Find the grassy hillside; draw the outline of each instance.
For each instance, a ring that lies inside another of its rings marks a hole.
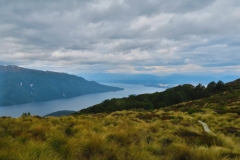
[[[122,111],[105,114],[82,115],[77,117],[71,116],[56,118],[52,117],[46,118],[30,116],[15,119],[11,118],[0,118],[0,159],[5,160],[34,160],[38,159],[43,160],[72,160],[76,159],[87,160],[142,160],[155,160],[159,159],[178,160],[188,159],[189,160],[208,160],[231,159],[236,159],[240,158],[239,144],[240,136],[240,117],[238,114],[230,113],[224,115],[220,115],[209,109],[204,109],[202,113],[195,113],[190,115],[185,112],[177,111],[178,112],[158,110],[152,112],[146,111]],[[202,127],[198,120],[201,120],[207,123],[212,133],[205,133]]]
[[[192,101],[180,103],[169,107],[148,111],[140,109],[134,110],[126,110],[109,113],[85,114],[73,116],[53,117],[23,116],[19,118],[0,117],[0,160],[51,160],[79,160],[160,160],[235,160],[240,159],[240,114],[239,110],[240,104],[239,80],[226,84],[227,90],[219,94],[215,94],[210,97]],[[205,131],[199,120],[205,122],[211,130],[209,133]]]

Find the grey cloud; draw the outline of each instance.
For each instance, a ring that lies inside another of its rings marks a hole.
[[[240,9],[238,0],[204,0],[200,1],[184,0],[178,1],[172,0],[168,1],[160,0],[118,0],[114,1],[108,0],[85,0],[79,1],[75,0],[31,1],[27,0],[15,1],[0,0],[0,59],[3,64],[12,63],[24,65],[31,64],[35,67],[50,66],[56,69],[54,65],[61,69],[64,67],[83,69],[89,71],[94,70],[114,72],[123,71],[128,68],[130,72],[151,72],[155,74],[160,74],[162,70],[156,68],[166,67],[163,70],[173,72],[182,67],[184,72],[189,68],[184,65],[194,65],[196,70],[202,67],[238,66],[240,58],[239,36],[240,24]]]
[[[151,0],[146,1],[142,0],[140,1],[138,0],[131,0],[133,1],[128,1],[129,6],[137,6],[137,11],[135,12],[139,12],[143,14],[143,15],[150,14],[150,15],[156,12],[159,13],[159,12],[176,13],[183,13],[195,11],[203,8],[213,3],[216,0],[204,0],[200,1],[184,0],[179,1],[171,0],[166,1],[164,0],[157,0],[159,1]]]

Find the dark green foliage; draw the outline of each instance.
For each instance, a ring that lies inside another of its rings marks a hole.
[[[221,81],[216,82],[218,83],[212,82],[210,82],[207,87],[207,90],[212,93],[215,93],[213,92],[218,93],[225,90],[225,84]]]
[[[114,91],[121,90],[121,88],[107,86],[99,84],[93,81],[88,81],[83,78],[72,75],[62,73],[52,72],[47,72],[35,70],[26,69],[14,66],[0,66],[0,106],[4,106],[17,104],[21,104],[31,102],[44,101],[63,98],[68,98],[82,95],[87,94],[98,93],[110,91]]]
[[[207,90],[210,92],[214,92],[216,85],[217,84],[213,81],[214,82],[210,82],[207,86]]]
[[[215,87],[215,90],[213,91],[218,92],[224,91],[225,87],[224,83],[222,81],[218,81]]]
[[[23,112],[22,117],[31,116],[30,112],[26,113],[27,112]]]
[[[43,117],[52,116],[57,117],[62,116],[66,116],[76,112],[76,111],[62,110],[63,111],[59,111],[48,114]]]
[[[214,94],[225,91],[225,84],[221,81],[216,82],[218,83],[212,82],[207,85],[207,88],[201,84],[194,86],[190,84],[179,85],[175,87],[171,88],[168,89],[163,92],[157,92],[152,94],[132,95],[131,95],[127,98],[116,99],[116,98],[110,100],[106,100],[101,103],[85,109],[83,109],[78,112],[74,113],[75,115],[80,114],[91,113],[110,112],[122,110],[137,109],[153,110],[176,104],[183,102],[186,102],[191,100],[195,100],[207,97],[209,97]],[[201,112],[201,110],[199,109],[196,109],[192,110],[188,110],[189,114],[191,114],[197,112]]]

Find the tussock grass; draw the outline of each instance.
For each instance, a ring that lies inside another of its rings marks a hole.
[[[191,160],[221,160],[240,159],[240,117],[238,113],[230,112],[223,114],[219,114],[215,109],[220,107],[215,103],[209,102],[201,106],[201,110],[192,109],[194,110],[177,108],[178,105],[164,109],[149,111],[140,110],[124,111],[120,111],[109,113],[60,117],[61,118],[51,117],[44,118],[35,116],[27,116],[18,118],[0,117],[0,160],[71,160],[147,160],[182,160],[186,159]],[[206,133],[198,120],[207,123],[212,133]],[[191,108],[191,105],[196,106],[193,102],[189,103],[185,103],[181,104],[182,108]],[[225,106],[222,108],[237,110],[236,101],[233,106]]]

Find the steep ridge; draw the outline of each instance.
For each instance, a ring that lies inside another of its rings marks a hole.
[[[5,106],[17,104],[21,104],[31,102],[45,101],[50,100],[64,98],[68,98],[88,94],[98,93],[105,92],[122,90],[121,88],[108,86],[99,84],[93,81],[88,81],[81,77],[64,73],[27,69],[15,66],[0,66],[0,106]]]

